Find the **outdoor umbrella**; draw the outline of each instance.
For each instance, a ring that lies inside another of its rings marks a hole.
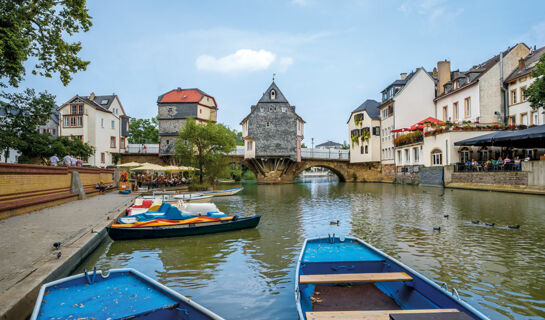
[[[540,125],[516,132],[509,136],[505,137],[500,137],[496,138],[496,142],[503,145],[507,146],[511,146],[517,148],[545,148],[545,125]]]
[[[513,131],[496,131],[491,133],[471,138],[455,142],[454,145],[457,146],[498,146],[496,142],[498,138],[504,137],[508,139],[513,135]]]
[[[162,166],[150,163],[143,163],[142,166],[130,169],[133,170],[152,171],[164,171],[165,168]]]

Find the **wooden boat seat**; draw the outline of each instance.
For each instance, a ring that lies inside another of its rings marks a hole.
[[[458,313],[458,309],[416,309],[414,310],[380,310],[358,311],[335,311],[313,312],[306,312],[306,316],[307,320],[346,320],[350,319],[357,320],[390,320],[390,314],[411,314],[415,315],[419,314],[436,313]]]
[[[327,274],[305,275],[301,275],[299,281],[300,284],[322,284],[345,283],[355,283],[376,282],[399,281],[410,281],[414,279],[405,272],[393,272],[389,273],[359,273],[337,274]]]

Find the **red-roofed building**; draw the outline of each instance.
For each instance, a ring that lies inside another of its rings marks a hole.
[[[214,98],[201,90],[196,88],[185,89],[177,88],[159,96],[157,101],[158,109],[159,138],[160,148],[160,156],[170,156],[174,154],[174,144],[179,131],[185,124],[188,118],[193,118],[198,122],[217,121],[217,112],[218,108]]]

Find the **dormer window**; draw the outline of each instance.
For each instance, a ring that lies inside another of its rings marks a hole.
[[[271,100],[275,100],[276,96],[276,93],[274,89],[270,91],[270,98]]]

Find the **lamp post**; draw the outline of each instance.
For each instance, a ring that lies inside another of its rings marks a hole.
[[[311,138],[311,158],[315,158],[313,157],[314,149],[314,138]]]

